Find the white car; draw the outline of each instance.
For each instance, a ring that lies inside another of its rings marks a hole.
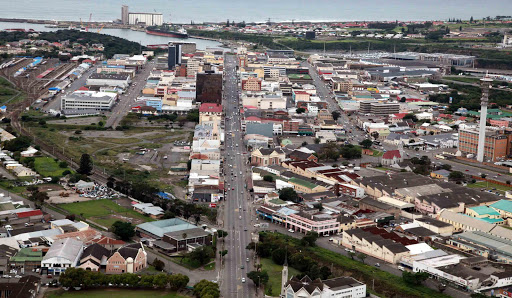
[[[245,283],[247,281],[245,280],[247,279],[243,278],[241,279],[242,283]]]
[[[289,229],[288,232],[293,233],[295,232],[293,229]]]

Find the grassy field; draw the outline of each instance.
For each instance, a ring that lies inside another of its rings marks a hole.
[[[52,291],[45,294],[44,298],[56,298],[60,297],[65,298],[137,298],[150,297],[173,298],[185,298],[190,296],[177,295],[179,294],[173,292],[153,290],[145,290],[123,289],[110,289],[105,289],[88,290],[80,291]]]
[[[110,143],[117,144],[131,144],[141,142],[141,140],[137,138],[109,138],[100,137],[98,140]]]
[[[138,213],[135,211],[118,205],[113,201],[106,199],[96,200],[83,202],[64,204],[60,204],[59,207],[66,210],[71,213],[77,215],[83,214],[84,217],[106,227],[110,227],[115,221],[120,220],[129,221],[130,217],[133,224],[138,224],[142,222],[152,221],[152,219],[148,217]],[[113,217],[112,215],[117,215],[117,217]]]
[[[282,268],[283,266],[275,264],[271,259],[266,258],[262,258],[261,261],[262,266],[262,270],[266,270],[269,276],[269,280],[267,288],[270,286],[272,290],[272,296],[276,297],[280,295],[282,276]],[[293,268],[289,267],[288,272],[288,277],[291,278],[291,277],[299,274],[300,272]]]
[[[18,92],[12,85],[12,84],[3,78],[0,78],[0,103],[3,103],[10,99],[18,93]],[[24,98],[21,93],[16,97],[22,97]],[[18,98],[14,99],[12,100],[18,100],[16,99]]]
[[[467,187],[472,188],[484,189],[489,190],[497,191],[503,194],[507,191],[508,191],[512,190],[512,186],[504,186],[496,184],[490,183],[488,183],[484,181],[480,181],[473,184],[467,184]]]
[[[448,77],[443,77],[443,79],[454,81],[462,82],[467,83],[477,83],[481,80],[478,78],[465,77],[457,76],[446,76]]]
[[[36,157],[34,163],[35,170],[42,176],[45,177],[51,177],[55,176],[60,177],[62,176],[64,171],[69,170],[71,170],[67,167],[62,169],[59,165],[59,162],[55,161],[53,158],[47,157]]]

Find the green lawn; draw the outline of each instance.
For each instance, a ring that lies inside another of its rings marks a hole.
[[[282,268],[283,266],[275,264],[271,259],[267,258],[262,258],[261,261],[262,266],[262,270],[266,270],[269,276],[269,281],[267,285],[267,289],[270,286],[272,290],[272,296],[276,297],[279,296],[281,290],[282,274]],[[288,278],[300,274],[300,272],[293,268],[288,267]]]
[[[42,176],[45,177],[52,177],[54,176],[61,177],[64,171],[69,170],[70,170],[68,167],[64,168],[59,167],[59,162],[54,160],[53,158],[47,157],[36,157],[34,163],[35,170]]]
[[[45,298],[55,298],[59,297],[66,298],[133,298],[155,297],[168,298],[185,298],[190,296],[177,295],[175,292],[152,290],[120,289],[111,289],[107,288],[105,289],[101,289],[78,291],[54,291],[48,292],[45,296]]]
[[[64,204],[60,204],[59,207],[73,214],[79,215],[83,213],[84,217],[106,227],[110,227],[114,222],[128,218],[134,219],[139,222],[132,222],[133,224],[137,224],[141,221],[145,222],[154,220],[135,211],[118,205],[114,202],[108,199],[103,199],[101,200],[95,200],[83,202]],[[122,218],[116,217],[112,217],[113,213],[122,216]]]
[[[484,181],[480,181],[473,184],[467,184],[467,187],[471,188],[475,188],[491,190],[494,188],[497,189],[492,191],[497,191],[503,194],[507,191],[508,191],[512,190],[512,186],[504,186],[496,184],[490,183],[488,183]]]
[[[216,264],[215,262],[212,262],[208,264],[203,267],[204,269],[205,270],[209,270],[207,271],[214,270],[215,270]]]

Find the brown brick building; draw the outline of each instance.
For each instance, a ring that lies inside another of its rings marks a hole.
[[[490,160],[494,161],[500,158],[504,158],[511,154],[512,133],[505,133],[505,131],[486,131],[484,155],[485,160]],[[477,154],[478,146],[478,130],[462,129],[459,132],[459,147],[460,151],[464,154]]]

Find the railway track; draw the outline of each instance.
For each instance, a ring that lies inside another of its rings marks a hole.
[[[31,138],[34,144],[39,146],[44,153],[54,158],[67,162],[69,166],[75,170],[79,169],[79,163],[75,161],[64,153],[59,150],[53,150],[56,148],[37,136],[29,130],[24,127],[20,121],[20,114],[29,107],[40,97],[46,93],[46,88],[41,89],[39,84],[26,84],[18,78],[6,76],[5,71],[1,70],[0,75],[8,80],[18,88],[27,93],[27,98],[25,101],[14,103],[9,105],[9,113],[12,127],[21,135]],[[104,173],[99,167],[94,166],[90,178],[95,181],[104,184],[108,181],[109,175]],[[62,71],[55,72],[55,77],[59,77],[67,73],[69,67],[68,64],[63,64]],[[17,65],[14,69],[19,69]]]

